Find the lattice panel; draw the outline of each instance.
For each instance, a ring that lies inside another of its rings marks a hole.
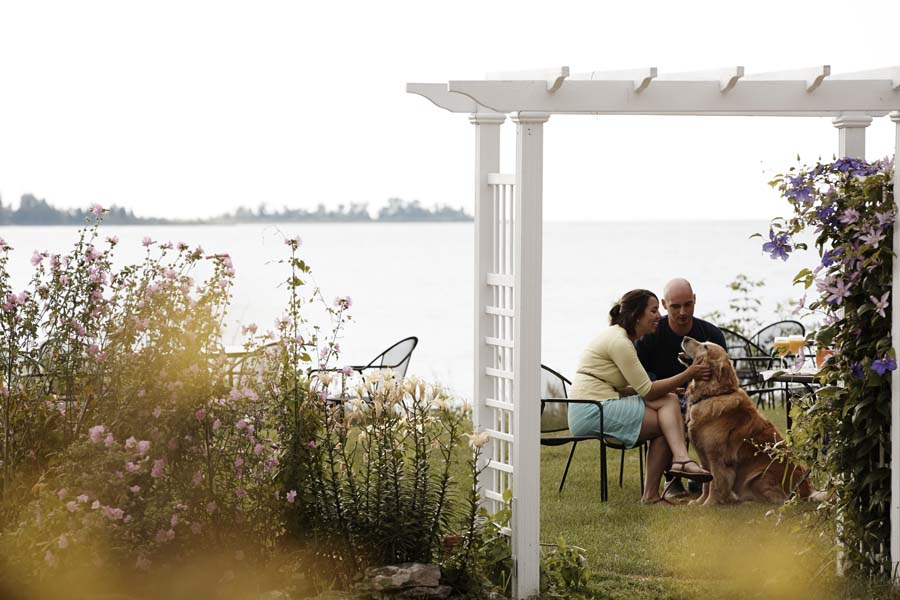
[[[485,454],[487,458],[487,469],[483,480],[483,496],[488,502],[488,510],[493,513],[503,508],[503,492],[513,487],[513,446],[515,439],[513,428],[513,386],[514,382],[513,365],[513,353],[515,348],[514,329],[514,275],[515,264],[513,250],[515,185],[513,176],[504,175],[490,175],[489,180],[493,194],[492,205],[493,240],[491,272],[485,275],[490,291],[488,303],[483,309],[491,318],[490,334],[484,340],[491,349],[488,362],[483,368],[491,382],[489,398],[483,399],[485,405],[490,409],[489,420],[482,425],[489,435],[491,440]]]

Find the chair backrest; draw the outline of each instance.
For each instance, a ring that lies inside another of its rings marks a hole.
[[[774,350],[774,339],[779,336],[802,335],[806,334],[805,328],[801,322],[793,320],[782,320],[766,326],[761,329],[752,337],[752,341],[758,346],[767,354],[771,355]]]
[[[412,336],[404,339],[394,344],[374,358],[367,366],[374,368],[390,368],[394,373],[395,377],[401,378],[405,376],[412,353],[418,342],[418,337]]]
[[[742,335],[729,329],[720,327],[726,342],[726,348],[731,359],[738,359],[757,356],[763,356],[768,355],[758,345]]]
[[[548,433],[568,430],[567,404],[555,402],[547,403],[541,402],[541,433]],[[571,383],[567,378],[545,365],[541,365],[541,399],[554,398],[568,398],[567,389]]]

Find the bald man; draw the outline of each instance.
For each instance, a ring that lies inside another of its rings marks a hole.
[[[664,379],[682,373],[686,368],[677,360],[683,338],[687,335],[701,342],[711,341],[726,349],[726,341],[720,329],[714,325],[694,316],[696,297],[689,282],[680,278],[669,281],[664,288],[662,306],[667,314],[660,321],[656,331],[640,338],[636,343],[637,350],[640,361],[652,379]]]
[[[696,297],[689,282],[681,278],[670,280],[664,287],[662,306],[666,311],[666,316],[662,317],[655,332],[644,335],[636,343],[638,357],[651,379],[666,379],[682,372],[687,368],[678,361],[682,340],[687,335],[701,342],[713,342],[727,349],[724,336],[719,328],[708,322],[694,316]],[[672,498],[681,496],[688,493],[680,482],[676,482],[668,487],[667,497]],[[685,412],[685,401],[681,394],[682,412]]]

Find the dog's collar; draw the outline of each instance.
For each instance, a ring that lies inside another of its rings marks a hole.
[[[711,397],[712,396],[704,396],[698,399],[689,398],[688,403],[691,405],[695,405]]]

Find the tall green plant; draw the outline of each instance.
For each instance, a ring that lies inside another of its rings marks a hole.
[[[439,556],[443,537],[460,526],[463,503],[453,469],[462,437],[468,429],[468,412],[452,405],[441,387],[429,386],[414,377],[398,382],[389,371],[369,375],[355,386],[357,396],[348,404],[333,403],[313,392],[307,409],[320,416],[320,428],[306,431],[302,443],[291,444],[292,452],[303,451],[300,456],[287,455],[286,463],[296,465],[306,464],[304,468],[290,467],[282,472],[282,486],[287,489],[307,491],[293,498],[292,522],[308,528],[306,539],[314,543],[318,552],[336,564],[334,571],[348,579],[368,566],[416,561],[428,563]],[[322,374],[326,386],[330,375]]]
[[[771,182],[792,205],[793,215],[786,219],[774,219],[763,249],[773,257],[786,260],[794,250],[807,248],[792,237],[806,229],[815,230],[815,247],[822,259],[817,268],[800,270],[794,281],[814,291],[807,308],[824,313],[824,325],[817,333],[816,342],[820,347],[833,346],[837,352],[819,373],[824,389],[794,405],[791,449],[816,472],[829,474],[824,483],[831,499],[826,508],[831,517],[841,519],[838,534],[849,569],[869,575],[890,572],[889,542],[890,464],[890,372],[898,368],[891,341],[892,236],[896,210],[893,193],[893,163],[887,160],[871,163],[847,158],[792,170]]]

